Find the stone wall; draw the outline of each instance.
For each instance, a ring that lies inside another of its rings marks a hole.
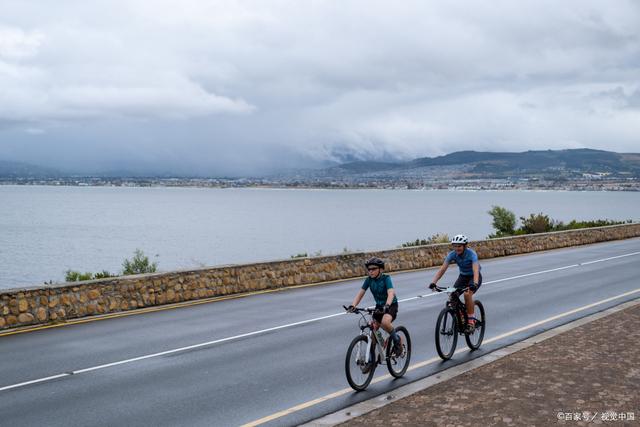
[[[359,277],[364,275],[363,261],[370,256],[378,256],[386,260],[388,265],[387,271],[411,270],[439,265],[450,248],[448,243],[365,253],[358,253],[219,267],[123,277],[31,288],[0,290],[0,330],[28,325],[52,323],[91,315],[111,313],[190,300],[313,283]],[[567,247],[640,236],[640,223],[521,236],[473,242],[469,245],[476,250],[481,259]]]

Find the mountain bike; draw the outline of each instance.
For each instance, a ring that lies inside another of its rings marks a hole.
[[[457,345],[458,335],[464,335],[467,345],[472,350],[477,350],[480,346],[484,336],[486,325],[485,311],[482,303],[478,300],[474,300],[475,310],[475,326],[471,326],[468,321],[468,316],[465,304],[459,298],[469,287],[459,289],[452,287],[447,288],[436,286],[433,291],[440,292],[446,291],[449,295],[449,297],[438,317],[435,328],[435,342],[438,355],[444,360],[450,359],[454,353]]]
[[[394,346],[389,334],[381,328],[379,323],[372,317],[376,310],[369,308],[359,308],[355,307],[352,312],[361,316],[358,325],[361,333],[353,339],[348,348],[345,361],[345,371],[348,383],[355,391],[362,391],[370,384],[377,366],[385,361],[389,372],[394,378],[400,378],[405,374],[410,362],[411,352],[411,340],[407,329],[403,325],[395,328],[396,333],[400,338],[400,346],[401,350],[398,355],[394,350]]]

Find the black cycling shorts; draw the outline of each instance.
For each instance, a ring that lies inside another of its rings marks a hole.
[[[459,276],[454,285],[455,288],[460,289],[467,287],[473,284],[473,276],[471,275],[472,276],[459,275]],[[478,288],[474,293],[479,289],[482,284],[482,275],[483,274],[479,273],[479,279]]]
[[[390,304],[388,314],[392,315],[392,321],[396,319],[398,310],[398,304],[397,302]],[[376,305],[376,310],[380,310],[380,313],[375,313],[374,312],[373,317],[377,322],[381,323],[382,319],[384,313],[382,313],[384,306]]]

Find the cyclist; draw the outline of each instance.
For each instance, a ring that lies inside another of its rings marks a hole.
[[[435,289],[436,284],[446,271],[451,263],[456,263],[459,268],[459,276],[454,285],[456,289],[470,288],[464,293],[465,303],[467,310],[469,327],[473,329],[476,320],[474,310],[473,294],[478,290],[482,283],[481,267],[479,263],[477,253],[468,247],[468,238],[464,235],[460,234],[455,236],[450,240],[453,250],[449,252],[440,268],[436,273],[429,287],[431,290]]]
[[[368,276],[365,280],[361,288],[358,292],[348,310],[353,311],[363,298],[368,288],[373,295],[376,303],[376,313],[373,314],[373,318],[380,323],[383,329],[390,334],[394,347],[394,353],[399,356],[402,352],[400,338],[396,333],[394,328],[391,322],[396,318],[398,310],[398,302],[392,282],[391,277],[384,273],[385,265],[383,260],[374,257],[364,262],[368,272]]]

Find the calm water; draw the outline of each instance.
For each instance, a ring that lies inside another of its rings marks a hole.
[[[330,254],[341,252],[345,247],[351,250],[365,250],[393,248],[404,242],[440,232],[450,234],[465,233],[473,239],[483,238],[492,232],[491,218],[486,212],[496,204],[514,211],[517,216],[543,212],[555,219],[640,219],[640,193],[590,192],[471,192],[449,191],[227,189],[226,189],[0,186],[0,288],[39,284],[46,280],[62,281],[66,269],[119,272],[124,258],[131,257],[137,247],[159,263],[159,270],[166,270],[262,260],[282,259],[301,252]]]

